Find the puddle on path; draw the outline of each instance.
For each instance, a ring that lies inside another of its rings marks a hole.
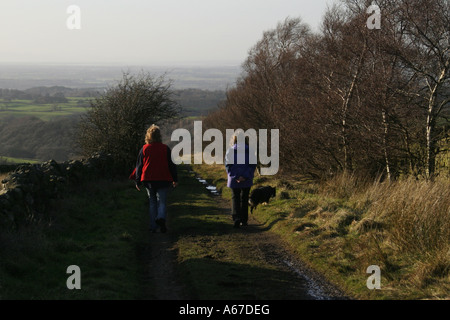
[[[203,184],[208,191],[212,194],[216,196],[220,196],[220,193],[215,186],[210,184],[205,180],[199,177],[196,177],[197,181],[198,181]]]
[[[294,272],[299,276],[305,280],[307,284],[307,293],[315,300],[331,300],[331,298],[327,296],[323,290],[322,289],[321,285],[319,284],[303,272],[296,268],[294,264],[291,262],[287,260],[283,260],[284,263]]]

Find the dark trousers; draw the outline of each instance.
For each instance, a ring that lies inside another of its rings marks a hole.
[[[233,221],[239,221],[243,223],[247,223],[248,219],[248,202],[249,198],[250,188],[232,188],[232,215]]]

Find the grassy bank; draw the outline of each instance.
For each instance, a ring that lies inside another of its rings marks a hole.
[[[297,180],[277,177],[260,177],[255,179],[256,185],[271,185],[277,187],[277,197],[267,206],[260,206],[254,213],[258,220],[270,227],[272,231],[280,235],[297,253],[303,259],[313,267],[353,296],[364,299],[448,299],[450,295],[450,283],[449,279],[450,253],[450,180],[442,179],[433,182],[410,180],[399,181],[391,184],[374,182],[345,175],[323,184],[301,182]],[[223,191],[222,197],[230,198],[229,190],[225,187],[226,175],[222,166],[194,166],[195,171]],[[381,290],[369,290],[365,284],[369,276],[366,271],[370,265],[378,265],[381,269]]]
[[[16,231],[0,231],[0,299],[140,299],[151,284],[143,281],[146,265],[142,256],[148,244],[147,216],[142,212],[145,196],[137,194],[135,189],[126,182],[99,181],[95,184],[78,186],[66,199],[55,200],[52,210],[39,220],[26,226],[22,226]],[[78,265],[81,270],[81,290],[67,290],[66,281],[69,276],[66,272],[69,265]]]

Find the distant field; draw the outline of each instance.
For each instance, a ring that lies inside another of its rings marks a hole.
[[[68,97],[66,103],[61,103],[39,104],[32,101],[34,100],[18,100],[6,101],[0,98],[0,117],[13,116],[17,117],[30,116],[35,116],[45,121],[48,121],[54,118],[85,113],[88,105],[91,98],[75,97]]]
[[[31,159],[17,158],[0,156],[0,164],[5,163],[13,164],[22,163],[26,163],[35,164],[40,162],[40,161],[35,159]]]

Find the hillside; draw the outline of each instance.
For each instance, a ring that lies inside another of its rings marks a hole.
[[[99,95],[101,91],[97,88],[91,89],[87,88],[77,89],[58,86],[51,87],[36,87],[24,90],[0,89],[0,135],[2,139],[0,143],[0,162],[16,162],[45,161],[51,159],[63,161],[76,157],[78,151],[73,144],[76,129],[80,116],[84,114],[89,106],[89,101]],[[221,91],[210,91],[197,89],[173,90],[173,98],[183,109],[182,117],[196,117],[205,115],[211,110],[216,109],[218,104],[225,98],[225,93]]]

